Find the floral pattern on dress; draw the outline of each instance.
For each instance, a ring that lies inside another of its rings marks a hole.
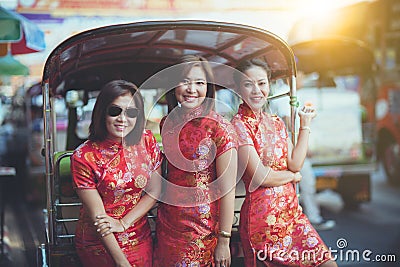
[[[219,200],[212,201],[214,193],[210,187],[210,183],[216,179],[216,166],[215,159],[228,150],[237,148],[237,139],[235,130],[229,122],[221,116],[212,111],[208,115],[197,118],[192,114],[199,114],[197,109],[187,115],[195,118],[168,121],[165,117],[162,121],[162,137],[166,160],[170,154],[174,157],[180,154],[187,160],[179,167],[168,161],[168,181],[173,184],[196,189],[194,194],[187,195],[186,191],[174,191],[167,185],[164,194],[178,200],[186,201],[189,199],[193,205],[189,206],[170,205],[162,202],[158,209],[156,228],[157,242],[155,248],[155,266],[161,267],[172,266],[210,266],[213,262],[213,256],[217,241],[219,214]],[[183,121],[187,123],[183,126],[179,124]],[[181,129],[177,133],[174,129]]]
[[[245,267],[256,266],[256,259],[264,261],[267,266],[317,266],[331,259],[329,250],[303,213],[299,203],[294,185],[290,183],[275,187],[260,187],[250,193],[249,188],[251,177],[245,174],[242,178],[246,188],[246,197],[241,209],[240,218],[240,234],[245,256]],[[279,117],[265,113],[257,115],[245,104],[241,104],[237,113],[231,121],[236,130],[239,138],[239,146],[248,145],[254,146],[264,165],[271,167],[274,171],[287,170],[287,163],[288,147],[287,140],[288,136],[284,122]]]
[[[71,159],[71,167],[74,188],[79,190],[90,189],[96,189],[101,197],[107,214],[116,219],[120,219],[138,203],[145,187],[152,173],[161,165],[162,155],[154,136],[146,129],[140,142],[133,146],[123,147],[121,143],[108,140],[100,142],[87,141],[78,147],[74,152]],[[80,211],[80,218],[77,224],[75,241],[78,253],[85,266],[99,267],[104,266],[114,266],[114,262],[106,250],[85,208],[83,206]],[[152,266],[152,242],[149,224],[146,217],[142,217],[131,227],[127,231],[119,233],[113,233],[132,266]]]

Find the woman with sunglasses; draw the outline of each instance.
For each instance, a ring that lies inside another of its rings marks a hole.
[[[169,107],[168,115],[161,121],[161,132],[164,151],[167,162],[167,181],[165,185],[165,191],[158,209],[156,228],[155,266],[159,267],[176,266],[192,266],[203,267],[207,266],[228,267],[231,261],[229,244],[233,219],[237,161],[236,142],[236,134],[234,129],[228,121],[213,111],[214,99],[214,92],[213,75],[210,65],[204,57],[189,55],[182,58],[173,68],[177,81],[167,95]]]
[[[132,83],[121,80],[115,80],[106,84],[101,90],[97,98],[92,115],[88,140],[81,145],[74,151],[71,161],[71,166],[74,187],[83,204],[77,226],[75,239],[77,252],[84,267],[137,266],[152,266],[152,241],[150,229],[146,214],[153,206],[161,191],[160,172],[162,157],[157,143],[151,132],[144,129],[144,107],[143,100],[136,86]]]

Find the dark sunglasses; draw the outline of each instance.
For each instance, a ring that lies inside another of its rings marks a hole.
[[[115,117],[119,116],[122,112],[123,110],[121,107],[117,106],[109,106],[107,110],[107,114],[111,117]],[[136,108],[127,108],[125,111],[126,116],[130,118],[136,118],[139,114],[139,110]]]

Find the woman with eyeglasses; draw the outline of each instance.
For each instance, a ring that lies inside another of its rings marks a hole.
[[[83,204],[80,213],[80,218],[77,224],[75,241],[76,250],[84,267],[137,266],[152,266],[152,241],[150,228],[146,214],[153,206],[161,191],[160,170],[162,158],[160,150],[154,137],[150,131],[144,129],[144,107],[143,100],[136,86],[132,83],[121,80],[115,80],[106,84],[101,90],[97,98],[92,115],[88,140],[78,147],[74,152],[71,159],[71,167],[74,187]]]
[[[317,114],[313,107],[303,107],[299,113],[300,119],[299,135],[295,147],[291,142],[284,123],[282,119],[275,115],[264,112],[270,90],[270,83],[271,71],[266,62],[260,59],[252,59],[241,62],[234,73],[234,78],[237,90],[243,101],[231,122],[237,131],[239,143],[238,156],[239,173],[244,173],[242,177],[246,190],[246,197],[240,211],[240,234],[244,255],[246,267],[273,266],[311,266],[338,267],[332,259],[328,248],[302,211],[298,201],[295,186],[302,178],[299,172],[302,167],[307,153],[311,122]]]
[[[226,267],[230,266],[231,260],[229,245],[234,212],[234,205],[237,159],[235,130],[229,122],[213,110],[214,100],[214,93],[213,74],[209,63],[205,58],[193,55],[185,56],[172,68],[177,82],[167,96],[169,107],[168,115],[164,117],[161,123],[161,133],[165,157],[167,161],[167,171],[164,195],[159,206],[156,224],[156,244],[154,252],[155,266],[159,267],[176,266],[191,266],[202,267],[209,266]]]

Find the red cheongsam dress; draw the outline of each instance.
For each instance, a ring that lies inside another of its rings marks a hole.
[[[219,216],[219,193],[216,181],[216,158],[228,150],[237,148],[236,132],[228,120],[212,111],[206,116],[201,116],[202,108],[197,108],[184,116],[180,115],[167,117],[162,120],[162,137],[165,156],[168,161],[167,165],[168,175],[163,202],[159,207],[156,225],[156,233],[157,241],[154,252],[155,266],[160,267],[190,266],[196,267],[213,265],[214,250],[217,243],[217,239]]]
[[[120,219],[132,209],[140,200],[151,175],[159,166],[162,158],[160,150],[154,136],[146,129],[140,142],[136,145],[123,147],[121,143],[108,140],[97,142],[87,141],[76,149],[71,160],[71,166],[74,187],[81,190],[88,189],[96,189],[101,197],[107,214],[116,219]],[[85,267],[107,267],[114,266],[114,261],[105,249],[93,223],[83,206],[80,212],[80,218],[77,224],[75,241],[78,254]],[[113,233],[119,245],[132,266],[141,267],[146,266],[152,266],[152,239],[149,224],[145,215],[125,232]]]
[[[241,209],[240,218],[240,234],[245,256],[245,267],[256,267],[256,258],[268,266],[317,266],[329,260],[330,256],[329,250],[303,213],[298,201],[295,186],[291,183],[274,187],[259,187],[255,190],[250,188],[251,177],[245,174],[242,178],[246,188],[246,197]],[[241,104],[237,113],[231,121],[238,134],[239,146],[247,145],[254,146],[263,164],[277,171],[287,170],[287,162],[288,146],[287,142],[288,134],[283,121],[278,117],[263,113],[257,117],[246,104]]]

